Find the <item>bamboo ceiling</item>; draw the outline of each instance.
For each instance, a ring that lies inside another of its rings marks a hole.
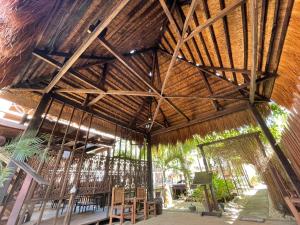
[[[9,86],[10,92],[5,93],[5,97],[27,106],[36,104],[38,97],[32,98],[32,93],[39,97],[43,92],[51,92],[55,98],[88,108],[107,121],[112,122],[111,132],[115,123],[143,133],[151,132],[155,141],[172,138],[184,139],[195,133],[204,134],[213,130],[222,130],[253,122],[247,110],[249,102],[268,102],[271,96],[288,24],[294,1],[228,0],[183,0],[171,1],[159,0],[87,1],[6,1],[0,9],[5,21],[0,26],[4,28],[0,33],[0,44],[2,48],[1,67],[1,87]]]

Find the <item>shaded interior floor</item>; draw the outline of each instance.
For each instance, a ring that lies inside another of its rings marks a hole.
[[[221,218],[211,217],[201,217],[199,213],[204,210],[199,203],[197,213],[190,213],[187,208],[190,203],[181,202],[176,204],[168,210],[164,210],[163,216],[152,217],[145,221],[138,221],[138,224],[143,225],[157,225],[161,224],[166,225],[182,225],[186,224],[189,225],[210,224],[214,225],[221,224],[238,224],[245,225],[258,224],[254,222],[244,221],[239,220],[240,217],[262,218],[267,220],[264,224],[277,225],[285,224],[296,225],[293,219],[290,217],[283,218],[282,215],[274,210],[268,196],[268,192],[266,186],[260,185],[245,192],[244,195],[237,197],[234,201],[228,202],[225,206],[225,211]],[[95,212],[80,213],[72,216],[71,224],[75,225],[86,224],[96,221],[103,221],[107,219],[107,209],[101,209]],[[44,215],[44,220],[42,224],[43,225],[53,224],[53,219],[47,219],[53,217],[53,210],[49,206]],[[57,224],[63,224],[64,212]],[[33,215],[33,221],[37,218],[38,210]],[[130,224],[130,222],[126,220],[125,224]],[[34,224],[34,222],[31,222],[25,225]],[[113,224],[119,224],[117,221]]]
[[[203,224],[208,225],[226,225],[230,224],[239,225],[251,225],[260,224],[258,223],[246,221],[234,220],[226,215],[219,218],[217,217],[211,217],[205,216],[203,217],[198,214],[183,212],[164,212],[164,214],[156,217],[153,217],[145,221],[142,221],[137,224],[142,225],[199,225]],[[276,220],[278,221],[272,220],[268,220],[263,223],[263,224],[268,225],[296,225],[296,223],[292,221],[286,222],[288,221]],[[126,224],[130,224],[130,222],[126,222]],[[114,223],[117,224],[119,223]]]

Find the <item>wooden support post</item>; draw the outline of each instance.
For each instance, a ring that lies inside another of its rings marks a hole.
[[[154,192],[153,185],[153,181],[152,164],[152,153],[151,149],[152,145],[151,140],[151,135],[147,135],[147,183],[148,195],[148,199],[151,200],[153,199],[153,190]]]
[[[59,167],[60,162],[64,152],[64,147],[71,123],[74,115],[75,109],[76,108],[73,108],[68,124],[65,130],[64,136],[61,145],[59,152],[58,151],[57,156],[52,173],[50,179],[50,183],[48,187],[44,196],[44,198],[41,204],[42,204],[40,212],[40,215],[38,219],[38,224],[40,223],[45,209],[46,205],[49,200],[49,197],[51,193],[56,176],[56,173]]]
[[[70,223],[74,205],[76,195],[78,191],[78,187],[80,180],[80,176],[81,172],[84,162],[84,156],[87,145],[87,144],[89,137],[91,126],[93,118],[93,114],[91,114],[90,117],[90,119],[87,131],[86,130],[86,135],[84,144],[84,148],[82,149],[81,156],[79,163],[77,166],[74,180],[73,181],[73,185],[72,189],[75,189],[73,190],[69,190],[71,191],[68,205],[68,209],[64,218],[64,220],[63,224],[65,225],[69,225]],[[77,142],[76,140],[74,144],[74,145],[76,149],[76,142]],[[81,125],[83,117],[81,119],[80,125]],[[75,139],[79,138],[77,134]]]
[[[284,154],[280,147],[277,143],[271,132],[267,126],[259,111],[258,110],[255,105],[251,104],[250,109],[253,115],[257,122],[260,126],[264,134],[268,140],[272,148],[273,149],[282,165],[291,181],[294,187],[298,194],[300,193],[300,182],[295,172],[286,156]]]
[[[217,159],[222,175],[223,179],[225,183],[227,191],[230,197],[231,192],[230,194],[230,192],[227,181],[224,174],[224,171],[220,157],[217,157]],[[224,199],[225,201],[227,200],[225,199]]]
[[[215,192],[211,183],[209,186],[211,193],[211,195],[214,207],[214,208],[217,212],[219,209],[216,197]],[[209,169],[206,157],[204,151],[203,146],[199,145],[198,146],[201,152],[202,157],[206,172],[209,172]]]
[[[15,204],[13,208],[10,216],[8,220],[7,225],[16,225],[19,214],[23,205],[23,203],[25,199],[29,188],[31,184],[33,178],[31,176],[27,175],[17,197]]]
[[[51,99],[50,94],[44,94],[41,99],[35,111],[35,112],[26,129],[23,133],[22,136],[26,135],[29,132],[36,132],[33,134],[36,134],[37,133],[39,129],[39,125],[41,124],[42,119],[42,115],[46,110],[47,106],[49,103]],[[0,191],[0,203],[3,203],[7,194],[8,189],[11,182],[16,171],[16,167],[17,168],[15,164],[11,162],[9,162],[7,166],[10,170],[11,171],[11,175],[8,178],[4,183],[3,186]]]
[[[252,185],[251,185],[249,177],[247,172],[243,165],[241,165],[241,168],[247,183],[250,189],[251,187],[252,189]]]
[[[232,168],[231,170],[230,162],[226,161],[227,167],[229,170],[231,177],[231,179],[234,185],[238,195],[239,192],[238,189],[237,184],[234,178]]]

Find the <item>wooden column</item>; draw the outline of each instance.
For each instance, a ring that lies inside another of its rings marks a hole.
[[[153,199],[153,190],[154,192],[153,185],[153,181],[152,164],[152,153],[151,149],[152,145],[151,140],[151,135],[147,135],[147,183],[148,195],[148,199],[151,200]]]
[[[27,132],[31,132],[35,131],[36,133],[34,134],[37,134],[38,130],[42,120],[42,115],[47,107],[51,99],[51,98],[50,94],[44,94],[41,99],[36,109],[34,114],[27,127],[23,133],[22,136],[23,136],[29,133]],[[11,182],[13,178],[17,168],[15,164],[11,162],[9,162],[7,166],[10,170],[11,171],[11,175],[8,178],[4,183],[3,186],[0,191],[0,203],[3,203],[7,194],[8,189]]]
[[[268,140],[272,148],[273,149],[282,165],[291,181],[295,189],[299,194],[300,192],[300,182],[288,159],[286,157],[280,147],[277,143],[271,132],[267,126],[259,111],[258,110],[255,105],[251,104],[250,109],[253,115],[257,122],[260,126],[264,134]]]
[[[217,200],[214,189],[212,184],[209,185],[209,186],[211,193],[212,200],[213,202],[213,206],[216,211],[220,210],[219,209],[218,205]],[[198,146],[201,152],[202,157],[205,168],[205,171],[208,172],[209,172],[209,168],[208,165],[204,151],[203,147],[204,146],[200,145]],[[206,190],[206,187],[205,188]],[[208,201],[209,203],[209,200]]]

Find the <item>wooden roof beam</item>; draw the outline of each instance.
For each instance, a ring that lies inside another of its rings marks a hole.
[[[207,78],[202,71],[199,70],[199,72],[202,77],[206,88],[210,95],[214,94],[210,86],[209,82]],[[204,61],[199,48],[198,47],[197,43],[194,37],[192,38],[192,42],[202,65],[204,66]],[[217,112],[221,107],[218,101],[214,99],[212,99],[211,102],[212,102],[212,106],[214,107]],[[186,18],[184,13],[181,7],[176,8],[178,9],[179,16],[181,19],[181,20],[185,21]],[[188,50],[191,55],[193,55],[188,45],[186,45]],[[192,60],[194,64],[197,64],[194,57],[192,57]],[[191,32],[191,30],[190,25],[187,30],[187,32]],[[193,13],[193,19],[195,14],[196,13]],[[182,21],[179,22],[183,23]],[[186,42],[185,44],[187,44]]]
[[[128,64],[126,60],[114,47],[109,44],[106,40],[98,38],[99,43],[115,56],[130,72],[142,81],[145,85],[151,89],[153,93],[154,93],[160,97],[160,101],[162,101],[164,97],[163,97],[161,93],[157,90],[142,76],[138,73]],[[168,100],[166,101],[173,109],[184,117],[187,118],[187,116],[172,103]]]
[[[75,70],[71,68],[68,71],[73,77],[86,84],[96,89],[105,93],[105,91],[100,89],[96,84],[90,81],[85,77],[83,76]],[[58,69],[60,69],[64,66],[61,63],[45,55],[41,54],[37,52],[33,52],[32,54],[38,58]]]
[[[246,110],[249,108],[248,103],[244,104],[226,109],[222,110],[223,111],[218,111],[213,114],[210,114],[212,113],[206,115],[189,121],[176,125],[154,131],[151,134],[152,137],[157,135],[169,132],[175,130],[183,128],[194,125],[196,124],[205,122],[211,120],[227,115],[238,112]]]
[[[194,29],[183,41],[184,42],[188,41],[189,40],[196,35],[196,34],[201,32],[206,28],[210,26],[221,18],[222,18],[228,14],[233,10],[235,9],[245,1],[246,0],[236,0],[224,9],[219,12],[213,17],[212,17],[206,21],[206,22],[199,26]]]
[[[98,26],[96,28],[90,35],[87,40],[85,40],[75,52],[67,61],[62,67],[54,78],[45,89],[46,94],[47,93],[51,91],[53,87],[57,84],[63,75],[68,72],[68,71],[78,59],[84,52],[93,42],[96,38],[97,39],[100,34],[110,23],[121,11],[127,4],[130,0],[122,0],[114,7],[111,13],[108,17],[104,19],[102,23]]]
[[[79,103],[63,96],[57,93],[51,93],[51,97],[66,104],[74,107],[85,112],[92,114],[96,117],[100,119],[102,119],[108,122],[116,124],[121,127],[126,129],[131,130],[135,132],[142,133],[142,134],[144,133],[139,130],[133,129],[129,127],[122,121],[110,115],[104,115],[101,113],[87,107],[86,107]]]
[[[86,89],[71,88],[67,89],[57,89],[52,92],[59,93],[75,93],[94,94],[109,95],[113,95],[132,96],[140,96],[144,97],[151,96],[151,97],[158,96],[155,93],[143,91],[137,91],[119,90],[108,90],[105,92],[101,91],[103,90],[95,89]]]
[[[252,105],[254,102],[256,90],[257,69],[257,57],[258,33],[258,5],[257,0],[251,0],[251,24],[252,44],[252,57],[251,72],[250,89],[249,100]]]
[[[112,46],[106,40],[102,38],[98,38],[98,42],[104,47],[120,61],[125,67],[141,81],[149,88],[155,93],[158,95],[160,95],[160,94],[149,82],[149,81],[134,70],[131,65],[128,64],[126,59]]]
[[[188,27],[190,20],[191,19],[198,2],[198,0],[193,0],[189,9],[181,34],[180,33],[178,29],[176,29],[176,32],[179,38],[175,49],[170,63],[164,80],[162,84],[161,93],[161,95],[163,95],[165,87],[174,65],[178,55],[181,47],[183,43],[183,39],[185,38]],[[165,2],[165,0],[160,0],[161,5],[171,24],[176,28],[177,28],[176,24]],[[150,131],[156,118],[159,110],[159,108],[162,102],[163,98],[160,98],[157,105],[150,127]],[[185,118],[189,121],[188,117]]]
[[[193,66],[199,68],[207,70],[214,70],[219,71],[232,72],[241,73],[250,74],[251,72],[251,70],[238,68],[223,67],[209,66],[196,64],[185,59],[178,58],[179,61],[182,61],[188,63]],[[160,51],[166,54],[171,56],[172,54],[163,49],[159,48]]]

